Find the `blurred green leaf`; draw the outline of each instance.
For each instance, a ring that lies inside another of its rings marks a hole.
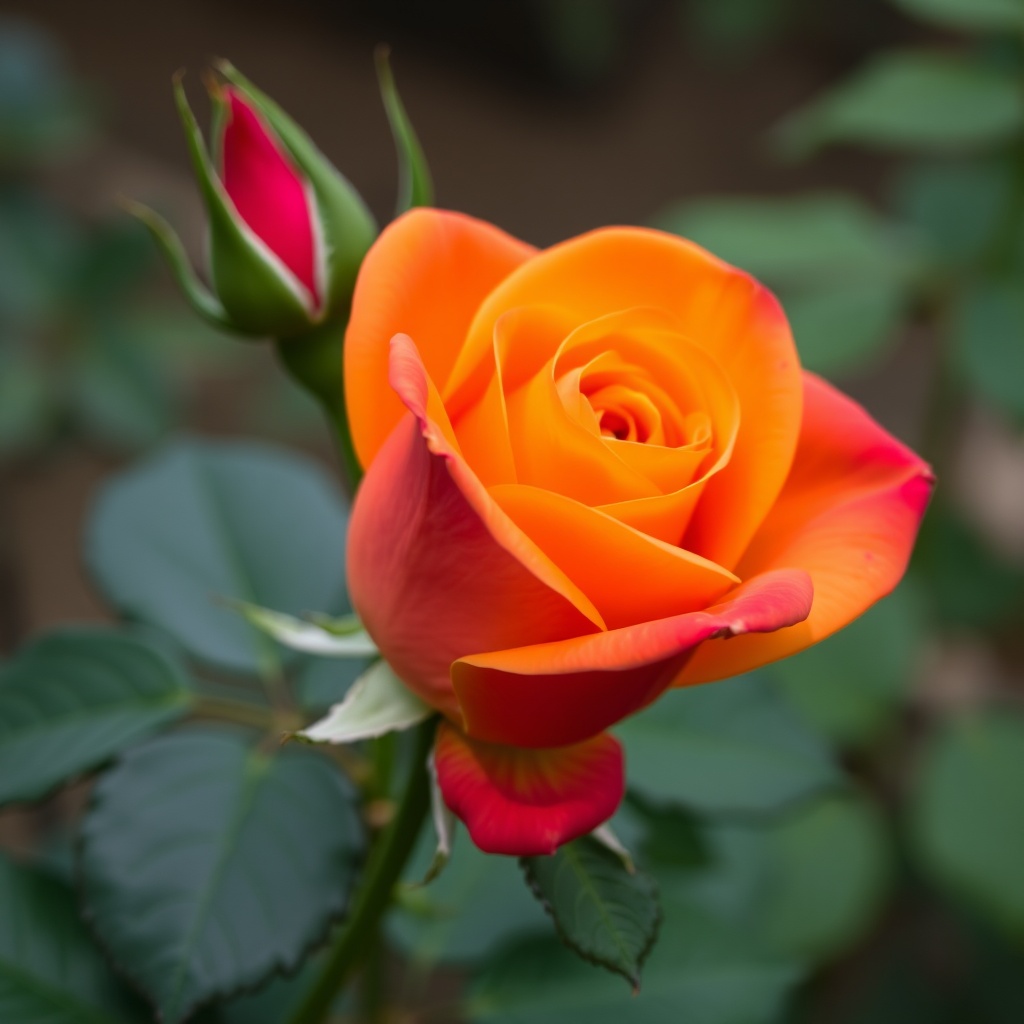
[[[844,142],[900,149],[948,149],[991,145],[1009,138],[1024,126],[1024,96],[1014,75],[983,67],[958,57],[922,51],[904,51],[879,55],[845,82],[784,121],[777,129],[778,145],[792,156],[805,156],[827,143]]]
[[[144,227],[126,214],[96,225],[90,233],[79,255],[70,286],[77,301],[84,306],[102,310],[130,296],[142,283],[155,264],[151,243]]]
[[[925,619],[920,594],[907,582],[841,631],[800,653],[776,663],[767,670],[803,718],[818,731],[840,744],[854,746],[871,742],[890,724],[909,687],[914,663],[925,641]]]
[[[829,376],[864,369],[877,361],[893,347],[906,303],[903,286],[897,279],[851,281],[783,297],[783,305],[788,315],[803,367]]]
[[[917,163],[898,175],[894,196],[897,212],[915,229],[926,243],[932,259],[943,265],[961,268],[976,264],[981,260],[996,234],[1010,204],[1012,173],[1008,166],[996,162]]]
[[[372,659],[344,659],[312,657],[295,673],[297,698],[304,710],[314,713],[321,713],[344,698],[351,686],[370,666]]]
[[[437,962],[472,962],[488,956],[503,943],[532,930],[550,934],[550,924],[540,906],[525,887],[515,859],[484,854],[463,834],[456,837],[451,861],[443,873],[425,887],[417,886],[428,870],[436,848],[436,838],[428,828],[423,830],[412,860],[406,871],[408,885],[399,890],[398,907],[387,919],[388,934],[397,945],[417,963],[427,965]]]
[[[135,638],[104,629],[68,629],[42,637],[24,650],[0,672],[0,803],[39,798],[60,782],[95,767],[160,726],[181,716],[191,701],[190,684],[180,668],[155,649]]]
[[[842,777],[821,740],[808,730],[767,680],[760,676],[742,676],[712,685],[675,690],[661,697],[657,704],[623,723],[616,731],[626,746],[630,785],[649,798],[676,803],[707,814],[766,813],[841,783]]]
[[[120,987],[81,920],[72,889],[56,879],[37,870],[16,866],[0,855],[0,1001],[0,1018],[7,1024],[138,1024],[150,1018]]]
[[[946,27],[965,30],[1018,32],[1024,29],[1024,4],[1019,0],[894,0],[895,3],[910,14]]]
[[[58,209],[27,190],[9,187],[0,189],[0,319],[10,325],[36,326],[57,320],[65,309],[67,289],[83,243],[80,232],[72,221]]]
[[[560,847],[553,856],[523,858],[522,863],[527,882],[552,918],[562,941],[587,961],[598,964],[626,978],[635,989],[639,989],[641,967],[655,941],[661,917],[655,881],[642,871],[628,872],[621,858],[590,837],[583,837]]]
[[[1024,717],[1009,710],[991,711],[956,718],[931,738],[920,763],[913,820],[915,841],[921,860],[939,880],[983,910],[992,920],[1019,936],[1024,935],[1024,799]]]
[[[771,40],[785,28],[792,15],[792,5],[786,0],[697,0],[682,5],[686,26],[697,35],[697,50],[702,54],[724,55],[729,56],[743,54]]]
[[[110,480],[99,494],[87,527],[86,556],[93,575],[111,602],[126,614],[165,629],[193,655],[228,669],[249,673],[274,670],[290,654],[216,599],[227,596],[297,614],[312,610],[348,612],[344,589],[345,512],[333,483],[312,462],[268,447],[246,443],[181,441]]]
[[[299,748],[290,748],[268,756],[233,732],[197,729],[159,738],[133,750],[100,781],[82,830],[81,877],[86,911],[96,932],[120,968],[152,998],[161,1020],[173,1024],[186,1019],[199,1003],[255,985],[274,971],[293,971],[345,907],[363,839],[351,789],[331,761]]]
[[[760,929],[769,948],[783,955],[805,956],[819,961],[840,953],[860,937],[878,914],[884,901],[890,870],[888,842],[882,820],[876,809],[863,798],[847,795],[826,797],[800,808],[769,831],[768,842],[769,868],[763,908],[759,908]]]
[[[655,219],[655,226],[702,244],[717,256],[776,286],[802,285],[822,279],[843,281],[852,276],[886,276],[900,257],[897,241],[887,223],[859,198],[841,193],[815,193],[781,198],[710,197],[671,206]]]
[[[801,975],[801,968],[792,961],[766,957],[735,930],[724,927],[712,917],[684,904],[665,905],[665,922],[645,970],[643,987],[636,997],[624,990],[621,981],[578,960],[555,940],[537,936],[500,951],[476,978],[470,991],[467,1009],[470,1020],[495,1024],[558,1024],[584,1020],[591,1024],[661,1024],[676,1020],[691,1024],[774,1024],[786,997]]]
[[[953,339],[955,359],[970,384],[987,401],[1013,416],[1019,422],[1024,422],[1024,291],[1016,280],[978,282],[968,287],[958,303],[953,322]]]
[[[115,322],[106,321],[96,325],[85,333],[67,364],[67,397],[72,415],[83,433],[106,445],[129,450],[147,447],[159,440],[170,428],[174,419],[176,401],[169,380],[156,360]]]
[[[942,625],[956,625],[984,629],[1002,624],[1024,609],[1024,570],[1011,564],[988,546],[967,522],[941,500],[932,506],[924,519],[911,566],[922,577],[923,591],[931,603],[933,612]]]
[[[45,368],[20,346],[0,338],[0,457],[12,453],[16,454],[39,445],[45,439],[53,417],[53,398]]]

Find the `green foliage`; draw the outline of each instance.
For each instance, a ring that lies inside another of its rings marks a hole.
[[[1007,413],[1019,423],[1024,423],[1024,294],[1016,277],[1008,277],[1004,280],[977,282],[968,287],[961,297],[955,314],[953,330],[954,356],[957,367],[962,370],[968,382],[988,404]]]
[[[94,768],[155,729],[183,715],[191,701],[191,686],[180,668],[157,649],[136,638],[108,630],[80,629],[48,634],[24,650],[0,672],[0,803],[36,799],[64,780]]]
[[[804,156],[828,143],[845,142],[900,149],[954,150],[1003,143],[1024,126],[1024,97],[1014,75],[957,57],[923,51],[901,51],[877,56],[853,76],[778,126],[778,145],[792,156]]]
[[[828,796],[798,809],[771,829],[767,838],[767,882],[758,930],[769,948],[781,954],[821,960],[842,953],[863,935],[876,918],[887,892],[890,871],[888,841],[880,813],[866,800],[851,796]]]
[[[362,836],[350,791],[336,767],[316,754],[293,747],[271,756],[230,731],[196,730],[161,737],[133,750],[100,781],[82,831],[81,870],[85,910],[99,937],[122,970],[140,986],[169,1024],[185,1020],[199,1003],[257,984],[275,970],[293,970],[345,907]]]
[[[801,969],[791,961],[767,957],[736,930],[725,927],[712,916],[682,902],[666,903],[664,920],[658,942],[646,965],[642,993],[634,997],[623,988],[621,981],[582,962],[555,941],[538,935],[507,948],[478,976],[470,993],[468,1008],[470,1020],[498,1024],[558,1024],[571,1020],[585,1020],[593,1024],[663,1024],[668,1020],[684,1020],[689,1024],[769,1024],[777,1019],[784,998],[801,976]]]
[[[563,942],[586,960],[600,965],[626,978],[635,990],[639,990],[641,966],[654,944],[660,922],[656,882],[642,871],[629,872],[619,857],[592,838],[584,837],[562,847],[552,856],[524,858],[522,863],[527,882],[552,918]]]
[[[254,444],[182,441],[108,481],[97,500],[87,531],[86,558],[103,593],[124,613],[166,630],[196,657],[234,671],[273,674],[290,654],[217,599],[233,598],[298,614],[311,609],[346,611],[344,588],[345,515],[339,496],[323,472],[303,460]]]
[[[139,1024],[149,1018],[121,988],[79,918],[74,893],[63,883],[41,871],[15,865],[4,857],[0,857],[0,1000],[0,1019],[11,1024]]]
[[[630,784],[649,798],[678,804],[706,814],[768,813],[840,783],[841,776],[822,741],[806,729],[765,677],[744,675],[733,680],[667,693],[654,706],[624,723],[616,730],[626,747]]]
[[[465,835],[457,836],[450,864],[428,887],[417,885],[425,875],[435,852],[436,838],[425,829],[406,874],[407,885],[398,892],[398,908],[388,921],[388,933],[398,947],[423,967],[438,962],[470,963],[494,956],[502,944],[524,934],[551,929],[543,911],[525,887],[514,859],[487,855],[479,851]]]
[[[974,31],[996,31],[1019,32],[1024,29],[1024,7],[1019,0],[893,0],[896,4],[911,14],[941,26]]]
[[[922,757],[917,785],[914,831],[918,853],[926,867],[954,892],[979,906],[989,917],[1019,937],[1024,933],[1024,829],[1024,717],[1011,711],[990,711],[956,718],[931,739]]]
[[[914,665],[925,638],[925,616],[920,594],[908,582],[837,634],[796,655],[771,665],[768,671],[797,710],[815,730],[844,746],[862,746],[875,740],[892,724],[904,700]]]

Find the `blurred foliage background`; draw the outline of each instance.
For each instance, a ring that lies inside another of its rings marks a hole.
[[[482,216],[539,245],[609,222],[650,224],[690,237],[766,281],[784,301],[805,365],[839,383],[936,466],[941,480],[908,578],[896,593],[834,639],[752,677],[675,695],[623,726],[633,788],[615,827],[660,886],[666,917],[639,996],[563,951],[511,860],[482,857],[462,837],[449,870],[428,889],[408,889],[390,923],[384,981],[401,1021],[685,1021],[689,1024],[1017,1023],[1024,1017],[1024,8],[1019,0],[498,0],[180,3],[164,12],[117,0],[13,2],[0,23],[0,648],[5,654],[56,621],[101,621],[107,616],[78,569],[78,536],[97,482],[174,431],[265,437],[331,460],[314,409],[274,371],[266,349],[236,344],[201,327],[177,299],[140,229],[117,209],[119,193],[174,211],[198,257],[202,222],[170,104],[169,73],[217,52],[231,58],[301,121],[386,221],[394,188],[392,156],[372,77],[372,44],[388,39],[405,101],[430,160],[441,204]],[[56,847],[87,795],[79,784],[37,806],[0,809],[0,842],[14,858]],[[279,1019],[303,975],[230,1002],[220,1019],[248,1024]]]

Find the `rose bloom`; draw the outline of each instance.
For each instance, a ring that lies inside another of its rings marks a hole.
[[[524,855],[546,853],[608,820],[624,795],[624,755],[608,729],[667,690],[729,677],[804,649],[842,627],[891,590],[902,576],[934,480],[927,464],[878,425],[859,405],[803,369],[778,300],[755,280],[686,240],[653,230],[608,227],[539,251],[487,224],[457,213],[418,208],[391,224],[368,253],[358,278],[345,350],[345,388],[354,444],[366,474],[351,516],[348,579],[355,608],[392,669],[412,691],[442,713],[434,759],[442,795],[483,851]]]

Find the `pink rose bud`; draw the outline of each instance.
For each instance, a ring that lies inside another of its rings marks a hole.
[[[214,108],[213,156],[208,150],[179,79],[175,81],[175,96],[208,216],[211,289],[200,282],[187,261],[181,244],[165,221],[143,207],[134,208],[159,241],[188,299],[199,312],[219,326],[249,335],[287,339],[310,333],[324,323],[345,321],[358,268],[377,231],[361,197],[315,146],[303,130],[269,98],[240,75],[229,63],[218,66],[227,82],[213,81],[210,90]]]

